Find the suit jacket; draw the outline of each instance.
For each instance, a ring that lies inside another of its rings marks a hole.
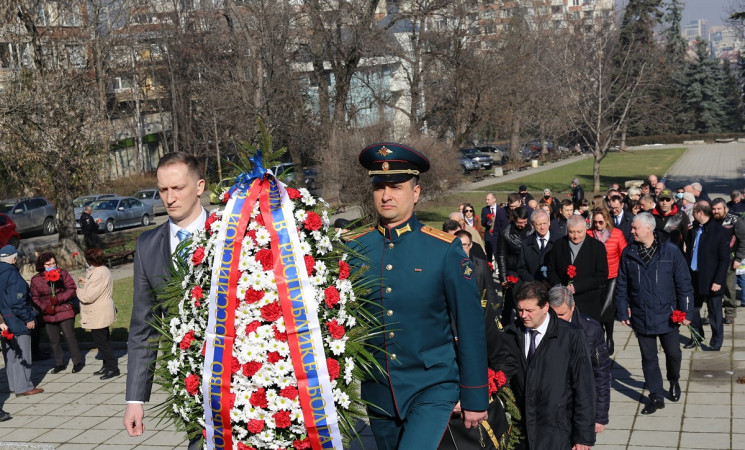
[[[134,262],[134,284],[133,303],[128,342],[128,371],[126,383],[126,401],[149,401],[152,388],[154,365],[157,353],[149,341],[157,336],[157,332],[150,324],[154,318],[163,314],[161,307],[155,304],[155,290],[165,283],[172,268],[169,229],[170,221],[141,234],[137,241]]]
[[[490,220],[486,217],[492,212],[489,206],[484,206],[481,211],[481,223],[484,229],[484,241],[492,241],[492,236],[491,228],[494,218]],[[496,216],[496,212],[499,208],[499,206],[495,204],[495,218]]]
[[[697,271],[691,271],[691,278],[694,289],[694,294],[705,294],[724,295],[726,288],[726,277],[729,266],[730,256],[729,250],[730,232],[712,218],[703,226],[696,221],[686,238],[686,261],[690,270],[693,254],[693,249],[696,236],[699,228],[704,227],[699,242],[699,249],[697,253],[698,261]],[[723,287],[715,293],[710,290],[713,282]]]
[[[608,277],[608,267],[606,251],[604,244],[594,238],[586,237],[582,246],[573,263],[572,263],[568,236],[555,241],[554,246],[548,257],[548,277],[551,285],[561,284],[567,286],[570,280],[566,270],[571,263],[577,268],[575,277],[571,280],[575,290],[574,297],[577,307],[584,313],[596,320],[602,322],[601,315],[603,304],[603,290]]]
[[[624,210],[621,218],[620,223],[617,227],[622,232],[627,243],[633,242],[634,241],[631,235],[631,227],[633,216],[628,210]]]
[[[540,269],[546,265],[546,258],[553,247],[556,239],[551,233],[549,240],[545,245],[545,251],[541,253],[539,244],[537,240],[537,236],[534,234],[522,241],[522,251],[521,249],[518,265],[518,277],[522,283],[535,280],[540,281],[547,280],[547,274]]]

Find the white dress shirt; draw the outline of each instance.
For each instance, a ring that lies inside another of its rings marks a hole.
[[[544,322],[535,329],[539,332],[535,337],[535,343],[536,351],[546,332],[549,324],[550,318],[550,314],[547,313]],[[524,356],[527,358],[530,346],[530,329],[526,328],[524,332],[525,336]]]

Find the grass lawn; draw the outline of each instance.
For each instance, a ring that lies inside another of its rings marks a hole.
[[[128,337],[128,331],[132,308],[133,284],[132,277],[114,281],[113,290],[114,303],[117,309],[117,313],[116,320],[111,327],[111,340],[118,342],[126,342]],[[82,328],[81,321],[81,315],[76,315],[75,331],[78,342],[93,342],[90,331]],[[49,342],[45,336],[43,340]]]
[[[505,200],[509,192],[517,192],[519,185],[525,184],[532,195],[537,199],[542,196],[543,189],[550,188],[554,196],[560,200],[571,197],[571,179],[578,177],[587,197],[592,198],[592,174],[594,159],[588,158],[577,162],[536,174],[523,177],[513,181],[498,183],[471,191],[459,192],[420,204],[417,208],[417,217],[422,221],[438,229],[451,212],[456,211],[459,204],[465,202],[471,203],[479,213],[485,202],[485,197],[488,192],[494,192],[500,202]],[[600,169],[601,190],[607,189],[610,184],[616,182],[621,185],[628,180],[645,179],[651,174],[657,174],[660,178],[680,158],[686,149],[682,148],[619,152],[612,152],[601,162]]]

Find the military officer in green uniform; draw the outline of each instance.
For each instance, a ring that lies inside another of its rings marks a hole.
[[[459,401],[466,428],[475,427],[487,417],[488,398],[486,345],[483,313],[470,259],[466,255],[458,238],[420,223],[412,211],[420,196],[419,175],[429,169],[430,163],[423,154],[402,144],[378,143],[367,146],[360,154],[359,161],[369,172],[373,186],[373,198],[378,217],[376,226],[352,238],[348,244],[360,255],[350,261],[356,270],[362,270],[370,288],[368,309],[379,318],[383,330],[370,343],[378,349],[374,355],[383,370],[362,384],[362,397],[370,404],[368,411],[371,427],[379,450],[408,449],[436,449],[455,405]]]

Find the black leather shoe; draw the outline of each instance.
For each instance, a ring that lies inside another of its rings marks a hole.
[[[64,365],[60,366],[55,366],[55,367],[51,372],[52,374],[56,374],[65,370],[66,370],[67,366],[68,365]]]
[[[102,368],[94,372],[93,375],[102,375],[106,373],[106,369],[107,368],[103,367]]]
[[[607,339],[607,344],[608,354],[611,355],[614,353],[614,341],[612,338],[608,338],[610,339]]]
[[[679,384],[676,380],[676,382],[671,382],[669,392],[671,399],[671,401],[676,402],[680,399],[681,395],[681,389]]]
[[[660,399],[651,399],[650,401],[640,413],[646,415],[652,414],[659,409],[664,409],[665,405],[664,400]]]
[[[710,324],[710,320],[707,318],[702,318],[702,324],[704,325],[708,325]]]
[[[691,340],[682,347],[685,349],[691,349],[696,347],[696,344],[694,340]]]
[[[72,371],[72,373],[77,373],[81,371],[84,368],[85,364],[86,363],[80,362],[82,363],[74,364]]]
[[[0,422],[3,422],[11,419],[12,418],[10,414],[1,409],[0,410]]]
[[[120,371],[118,368],[112,371],[107,371],[104,375],[100,377],[101,380],[105,380],[116,377],[120,375]]]

